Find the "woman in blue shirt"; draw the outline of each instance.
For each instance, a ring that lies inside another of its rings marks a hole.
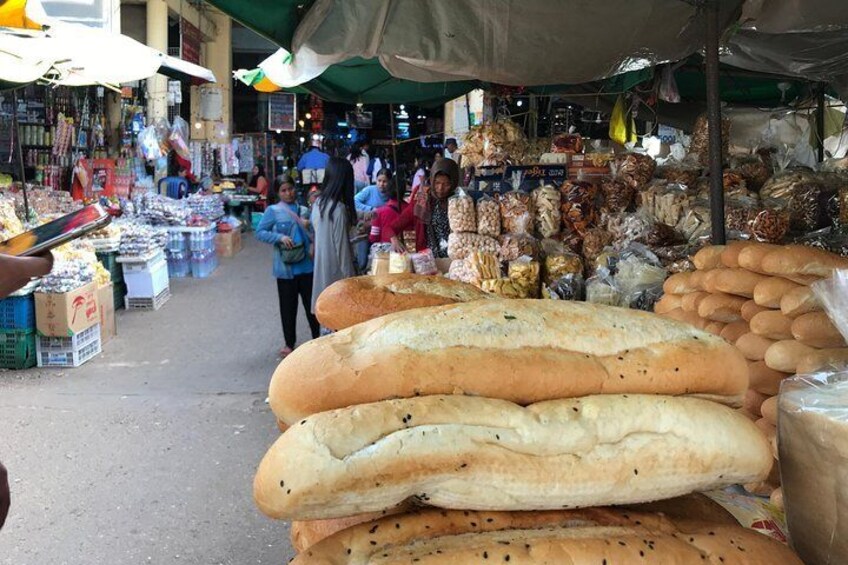
[[[273,245],[274,251],[273,273],[277,280],[278,295],[285,343],[279,354],[284,358],[292,352],[296,344],[296,324],[298,307],[297,300],[299,295],[303,304],[313,339],[319,337],[320,325],[311,310],[313,278],[313,263],[312,259],[313,243],[312,231],[308,219],[308,208],[297,205],[295,187],[293,181],[289,177],[276,180],[279,203],[270,206],[265,212],[257,228],[256,237],[259,241]],[[284,256],[283,250],[296,249],[302,245],[303,257],[296,262],[291,262],[291,257]]]

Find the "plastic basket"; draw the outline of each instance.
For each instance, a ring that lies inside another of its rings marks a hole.
[[[0,301],[0,329],[13,330],[32,330],[35,326],[35,315],[34,294],[18,297],[10,297]]]
[[[112,283],[123,282],[123,270],[121,264],[117,262],[118,253],[103,253],[97,252],[97,257],[106,270],[110,273]]]
[[[37,359],[36,354],[36,335],[33,330],[25,331],[6,330],[0,332],[0,368],[20,370],[35,367]]]
[[[96,324],[90,328],[71,337],[52,337],[38,336],[36,341],[37,363],[39,367],[79,367],[97,355],[102,351],[102,345],[100,331],[100,325]]]

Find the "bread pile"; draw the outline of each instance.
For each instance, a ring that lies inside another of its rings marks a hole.
[[[712,560],[728,563],[797,563],[788,548],[741,528],[672,523],[653,513],[637,517],[618,511],[576,509],[648,502],[767,478],[773,461],[767,439],[752,422],[727,405],[740,404],[748,385],[746,361],[732,345],[703,331],[647,313],[572,302],[494,299],[399,312],[359,324],[304,345],[282,362],[270,383],[270,404],[278,419],[290,426],[264,456],[254,480],[254,498],[265,515],[282,520],[345,520],[314,524],[325,534],[361,522],[317,542],[299,555],[297,563],[462,563],[490,559],[527,563],[629,561],[643,558],[656,562]],[[409,513],[408,504],[436,509]]]
[[[769,437],[776,458],[776,397],[782,380],[791,375],[813,371],[835,363],[848,363],[848,347],[819,304],[809,285],[830,275],[835,269],[848,268],[848,259],[822,250],[798,245],[781,246],[762,243],[737,241],[725,246],[705,247],[692,258],[697,271],[675,274],[664,285],[665,294],[655,307],[655,312],[667,318],[684,321],[718,335],[733,343],[746,358],[750,369],[750,388],[746,395],[744,410]],[[746,489],[759,494],[772,494],[774,503],[782,504],[778,475],[775,471],[766,483],[746,485]]]

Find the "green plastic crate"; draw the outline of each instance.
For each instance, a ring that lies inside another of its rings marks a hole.
[[[125,283],[122,282],[118,283],[113,283],[114,308],[116,311],[125,308],[125,297],[127,293],[127,287]]]
[[[10,330],[0,330],[0,368],[9,369],[27,369],[36,366],[37,357],[36,354],[36,334],[34,330],[26,330],[22,331]]]
[[[98,259],[111,276],[111,282],[116,283],[123,282],[124,279],[122,265],[117,261],[118,253],[116,252],[103,253],[99,252],[96,255]]]

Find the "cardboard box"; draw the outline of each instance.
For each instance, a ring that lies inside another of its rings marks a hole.
[[[91,327],[100,321],[96,284],[92,282],[82,287],[67,293],[57,294],[35,292],[36,325],[39,335],[53,337],[71,337]]]
[[[219,257],[232,257],[242,250],[242,244],[241,233],[238,229],[233,231],[220,233],[216,234],[215,241],[217,253]]]
[[[117,335],[116,328],[116,317],[114,303],[114,293],[113,284],[111,284],[101,287],[97,290],[97,296],[99,312],[99,319],[101,326],[101,345],[105,344]]]

